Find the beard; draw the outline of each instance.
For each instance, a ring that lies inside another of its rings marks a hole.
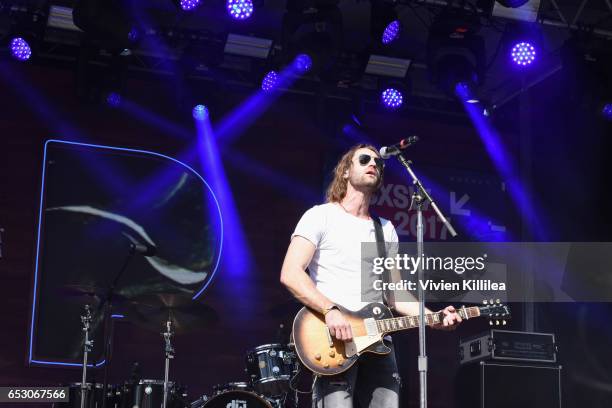
[[[356,190],[369,193],[373,193],[377,191],[380,186],[380,175],[373,177],[367,174],[363,174],[363,175],[349,178],[349,181]]]

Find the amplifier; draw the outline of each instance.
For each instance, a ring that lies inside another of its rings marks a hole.
[[[550,333],[540,333],[502,330],[492,329],[481,334],[460,340],[459,349],[459,353],[460,363],[463,364],[475,361],[487,360],[525,361],[555,363],[557,360],[557,347],[554,334]]]
[[[554,364],[545,364],[510,362],[482,361],[475,364],[467,364],[460,367],[455,378],[455,408],[562,408],[562,367]]]

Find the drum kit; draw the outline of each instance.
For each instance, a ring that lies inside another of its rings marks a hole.
[[[286,407],[292,405],[297,406],[297,397],[295,393],[290,405],[288,398],[291,391],[295,391],[291,384],[298,372],[297,356],[290,348],[279,343],[272,343],[259,346],[247,352],[246,357],[246,366],[245,371],[249,376],[249,382],[233,382],[216,386],[211,396],[205,395],[192,403],[190,408],[277,408]]]
[[[244,370],[248,377],[246,382],[232,382],[215,386],[209,395],[204,395],[194,401],[189,401],[185,386],[169,379],[170,363],[176,354],[171,340],[176,333],[185,333],[192,327],[210,324],[218,320],[214,309],[175,294],[159,294],[133,297],[128,300],[119,299],[127,308],[130,320],[142,327],[153,330],[165,329],[161,333],[163,339],[165,360],[164,379],[140,379],[138,374],[133,371],[131,380],[121,385],[108,384],[106,373],[104,383],[87,383],[88,358],[93,346],[90,336],[92,321],[92,303],[102,296],[97,288],[73,286],[63,288],[63,294],[85,306],[81,321],[83,336],[83,365],[81,382],[69,384],[69,402],[54,404],[58,408],[261,408],[276,408],[297,406],[297,392],[291,384],[299,372],[298,357],[289,344],[274,343],[258,346],[246,353]]]

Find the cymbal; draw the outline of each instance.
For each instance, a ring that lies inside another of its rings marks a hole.
[[[160,293],[138,296],[129,300],[126,319],[145,329],[157,332],[163,331],[168,320],[172,322],[172,330],[178,334],[195,331],[213,326],[219,321],[218,315],[213,308],[183,295],[182,296],[174,294]]]
[[[83,305],[87,304],[96,305],[100,304],[106,297],[108,292],[108,288],[103,288],[92,285],[82,284],[71,284],[69,285],[63,285],[57,288],[57,293],[69,302]],[[112,297],[113,303],[118,302],[124,302],[128,300],[125,297],[114,292]]]

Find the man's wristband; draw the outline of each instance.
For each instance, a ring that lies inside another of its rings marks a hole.
[[[339,310],[338,306],[334,304],[333,304],[328,307],[322,310],[323,316],[324,316],[332,310],[337,309],[335,310]]]

